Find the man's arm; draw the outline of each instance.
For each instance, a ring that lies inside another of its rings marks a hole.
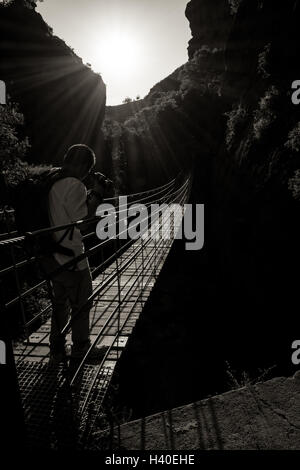
[[[69,190],[66,202],[66,208],[70,218],[74,222],[80,220],[84,220],[89,219],[95,216],[97,208],[101,203],[103,199],[104,191],[103,187],[96,182],[93,189],[88,192],[85,186],[82,182],[78,180],[74,180],[72,185]]]

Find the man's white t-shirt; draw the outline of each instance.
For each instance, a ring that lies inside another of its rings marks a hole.
[[[83,219],[88,215],[87,198],[87,190],[84,184],[79,180],[73,177],[67,177],[54,183],[49,193],[48,199],[49,215],[51,226],[55,226],[66,225]],[[76,257],[84,252],[84,245],[82,239],[82,235],[79,229],[75,227],[71,240],[69,233],[59,245],[73,250]],[[62,265],[74,258],[73,257],[58,253],[55,253],[54,256],[57,262]],[[77,263],[76,269],[83,270],[88,268],[88,263],[86,258]],[[54,232],[55,241],[59,241],[66,231]]]

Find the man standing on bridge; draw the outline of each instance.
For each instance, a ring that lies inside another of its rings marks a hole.
[[[87,301],[92,292],[92,280],[88,260],[84,258],[77,262],[75,260],[72,266],[68,266],[57,274],[51,277],[52,299],[53,308],[50,339],[50,362],[55,363],[62,361],[66,358],[65,343],[65,336],[61,335],[61,331],[67,323],[71,306],[71,315],[75,314],[72,324],[72,349],[71,358],[81,360],[85,355],[90,346],[89,314],[91,306]],[[57,226],[67,225],[77,221],[93,217],[104,196],[104,186],[95,178],[93,190],[89,194],[83,182],[92,171],[96,162],[95,154],[87,145],[79,144],[71,146],[65,155],[62,167],[54,177],[54,181],[48,195],[48,207],[50,226]],[[76,227],[67,233],[66,231],[54,232],[53,236],[57,249],[52,255],[44,259],[44,268],[48,274],[53,272],[65,264],[84,253],[84,248],[81,231]],[[94,347],[89,354],[89,359],[102,359],[105,353],[106,347]],[[75,313],[81,307],[78,316]]]

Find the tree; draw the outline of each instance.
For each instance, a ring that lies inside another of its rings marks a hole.
[[[132,98],[128,97],[126,97],[123,101],[122,103],[124,104],[131,103],[133,101]]]
[[[19,5],[20,7],[24,7],[23,6],[28,8],[35,9],[37,5],[37,2],[43,2],[43,0],[2,0],[2,4],[5,6],[7,6],[11,4]]]
[[[28,139],[20,138],[19,133],[20,129],[24,122],[23,116],[19,111],[16,105],[9,102],[9,99],[7,105],[0,105],[0,176],[6,187],[13,187],[19,184],[26,176],[26,165],[25,158],[29,145]]]

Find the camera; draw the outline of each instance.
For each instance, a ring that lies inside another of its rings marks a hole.
[[[113,186],[113,181],[106,177],[106,176],[99,172],[95,172],[93,175],[97,182],[105,187],[108,187]]]
[[[94,181],[95,181],[103,187],[103,192],[106,197],[108,196],[112,196],[113,194],[113,190],[114,186],[113,181],[106,177],[106,176],[99,172],[95,172],[94,174],[93,172],[93,177]]]

